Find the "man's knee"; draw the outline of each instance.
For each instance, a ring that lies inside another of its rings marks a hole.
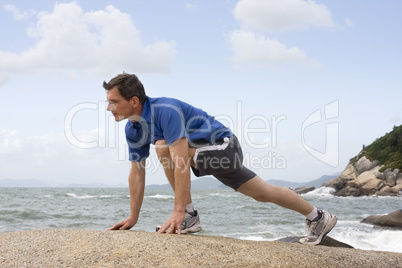
[[[272,202],[272,188],[277,187],[272,185],[271,185],[264,181],[257,175],[255,177],[246,182],[237,189],[237,191],[251,197],[257,201],[262,202]]]
[[[170,157],[170,152],[169,147],[166,141],[167,140],[159,140],[155,142],[155,148],[156,154],[157,154],[159,158],[164,157]]]

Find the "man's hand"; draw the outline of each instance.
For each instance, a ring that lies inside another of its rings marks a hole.
[[[183,221],[185,217],[185,213],[184,211],[182,212],[174,211],[173,213],[168,219],[162,226],[159,230],[158,233],[162,233],[175,234],[177,229],[177,233],[180,234],[181,234],[181,224]]]
[[[132,228],[137,222],[139,215],[144,195],[145,181],[145,168],[146,164],[144,160],[140,162],[131,162],[131,167],[129,177],[130,204],[130,208],[131,212],[130,217],[116,224],[112,227],[107,230],[128,230]]]
[[[132,228],[136,223],[136,221],[131,217],[128,218],[124,220],[119,223],[116,224],[112,227],[107,230],[128,230]]]

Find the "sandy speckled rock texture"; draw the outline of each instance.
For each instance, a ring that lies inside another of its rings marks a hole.
[[[66,230],[55,229],[40,230],[4,233],[0,233],[0,267],[402,267],[402,254],[398,253],[383,252],[321,246],[306,246],[299,244],[281,242],[249,241],[222,237],[198,235],[172,235],[133,231]]]

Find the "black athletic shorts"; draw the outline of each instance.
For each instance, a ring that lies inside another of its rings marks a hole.
[[[196,149],[194,160],[196,168],[192,167],[193,173],[198,177],[208,175],[212,175],[226,185],[236,190],[243,184],[257,175],[254,172],[243,166],[243,153],[239,142],[236,136],[232,134],[232,136],[218,140],[213,144],[202,141],[192,141],[190,146]]]

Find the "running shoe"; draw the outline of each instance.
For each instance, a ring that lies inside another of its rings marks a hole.
[[[321,216],[322,215],[320,219],[311,221],[310,220],[306,220],[307,225],[308,229],[308,233],[306,237],[300,239],[299,241],[301,244],[310,245],[318,245],[326,235],[330,232],[337,222],[337,217],[326,211],[322,210],[321,212],[320,210]]]
[[[185,218],[182,223],[181,226],[181,233],[183,234],[190,233],[194,233],[198,232],[202,230],[202,228],[200,224],[200,219],[197,210],[193,210],[195,211],[190,213],[186,211],[185,214]],[[157,226],[156,229],[156,233],[161,227],[161,226]]]

